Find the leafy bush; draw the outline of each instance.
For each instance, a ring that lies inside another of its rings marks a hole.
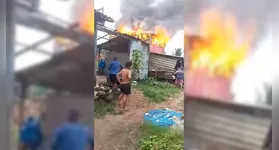
[[[183,150],[184,148],[184,138],[183,134],[179,133],[173,131],[168,128],[166,128],[155,126],[149,123],[144,123],[142,127],[141,128],[141,138],[139,141],[139,148],[142,150]]]
[[[132,76],[133,74],[133,79],[137,80],[138,78],[139,73],[142,68],[143,64],[143,58],[144,58],[143,54],[141,50],[135,49],[137,50],[133,50],[132,58],[133,66],[133,71]]]
[[[136,87],[143,92],[144,96],[148,98],[149,100],[149,102],[153,102],[157,103],[168,100],[169,97],[180,92],[180,89],[171,84],[170,83],[157,81],[151,78],[148,78],[148,79],[140,81]]]

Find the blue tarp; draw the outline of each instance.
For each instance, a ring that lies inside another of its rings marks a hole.
[[[145,112],[144,119],[145,121],[149,121],[150,122],[154,125],[158,126],[169,127],[175,124],[174,120],[173,122],[173,117],[177,117],[177,118],[181,119],[182,115],[183,115],[182,113],[167,109],[163,109],[165,110],[152,110],[146,113]]]

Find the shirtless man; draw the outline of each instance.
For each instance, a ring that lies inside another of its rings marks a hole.
[[[131,73],[132,75],[130,68],[131,70],[132,63],[133,62],[129,61],[125,64],[125,68],[120,71],[117,76],[117,79],[120,84],[121,95],[119,96],[118,105],[121,112],[123,112],[126,106],[128,96],[131,94],[131,83],[130,85],[131,79]],[[121,77],[121,81],[120,79]]]

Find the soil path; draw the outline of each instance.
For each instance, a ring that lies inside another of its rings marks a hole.
[[[137,90],[133,90],[133,93],[128,104],[129,109],[125,114],[121,115],[110,115],[105,117],[101,119],[94,119],[95,150],[136,150],[138,135],[139,126],[143,123],[143,114],[149,110],[154,109],[167,108],[182,112],[184,109],[184,97],[182,92],[165,102],[156,105],[152,104],[148,104],[141,93]]]

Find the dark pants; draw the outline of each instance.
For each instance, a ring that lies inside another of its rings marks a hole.
[[[105,75],[105,68],[99,68],[98,72],[100,76],[101,75]]]
[[[111,83],[116,84],[118,83],[117,77],[118,76],[114,74],[110,74],[109,76],[110,80]]]

